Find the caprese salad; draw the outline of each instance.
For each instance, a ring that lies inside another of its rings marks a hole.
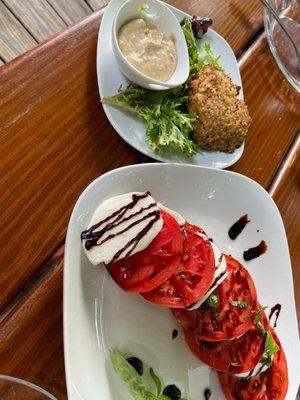
[[[241,263],[230,256],[222,253],[207,235],[203,229],[186,221],[180,214],[165,207],[154,200],[149,192],[134,192],[113,197],[101,203],[92,217],[89,225],[81,235],[84,250],[89,260],[95,265],[103,263],[113,280],[125,291],[138,293],[149,301],[169,308],[183,328],[187,344],[195,355],[203,362],[218,372],[219,378],[225,397],[230,400],[281,400],[285,398],[288,386],[288,378],[287,365],[281,344],[258,300],[254,283],[249,272]]]

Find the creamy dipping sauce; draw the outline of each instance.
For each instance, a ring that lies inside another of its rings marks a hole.
[[[170,38],[166,38],[162,32],[149,22],[141,18],[137,18],[130,21],[121,27],[118,34],[118,42],[120,49],[127,61],[131,64],[138,70],[144,74],[154,79],[164,82],[168,81],[175,71],[177,62],[177,56],[174,41]]]

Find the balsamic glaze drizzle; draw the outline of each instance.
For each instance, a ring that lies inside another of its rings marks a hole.
[[[169,385],[165,387],[163,391],[163,395],[164,395],[170,398],[170,400],[180,400],[181,396],[181,390],[175,385]]]
[[[98,246],[115,237],[125,232],[134,226],[147,219],[149,219],[148,224],[133,238],[121,249],[115,254],[112,260],[113,261],[119,257],[126,249],[130,248],[126,253],[125,257],[129,256],[135,248],[142,237],[146,235],[153,225],[160,217],[160,210],[151,211],[144,216],[131,223],[125,228],[113,234],[108,235],[104,240],[100,240],[103,236],[106,233],[120,224],[127,221],[136,216],[156,206],[156,202],[152,203],[146,207],[143,207],[138,211],[123,219],[124,214],[138,203],[138,201],[150,195],[150,191],[142,194],[132,194],[132,201],[113,213],[109,216],[82,232],[81,237],[82,240],[86,240],[84,245],[87,250],[91,249],[94,246]],[[97,230],[101,225],[107,223],[101,230]]]
[[[243,253],[243,257],[245,261],[249,261],[253,259],[258,257],[266,252],[268,247],[266,242],[263,239],[256,247],[250,248]]]
[[[278,303],[272,307],[270,311],[269,318],[270,323],[273,316],[274,314],[275,316],[275,318],[273,326],[275,329],[277,325],[277,321],[282,308],[281,304],[278,304]]]
[[[178,335],[178,330],[177,329],[173,329],[172,334],[172,340],[176,338]]]
[[[204,392],[204,398],[205,400],[209,400],[211,396],[211,392],[209,388],[206,388]]]
[[[237,238],[240,233],[242,232],[246,225],[246,224],[250,222],[250,221],[247,214],[245,214],[237,221],[231,226],[228,232],[229,237],[233,240]]]
[[[135,369],[137,373],[141,376],[143,375],[143,363],[139,358],[135,357],[130,357],[125,360]]]

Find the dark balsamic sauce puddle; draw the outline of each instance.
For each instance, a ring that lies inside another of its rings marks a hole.
[[[167,396],[171,399],[169,400],[180,400],[181,396],[181,390],[175,385],[169,385],[165,387],[163,391],[163,395]]]
[[[125,360],[135,369],[137,373],[141,376],[143,375],[143,363],[139,358],[135,357],[130,357]]]
[[[209,388],[207,388],[206,390],[205,388],[204,394],[204,398],[205,400],[209,400],[211,396],[211,392]]]
[[[247,214],[245,214],[237,221],[231,226],[228,232],[229,237],[233,240],[236,239],[243,230],[245,228],[246,224],[250,222],[250,221]]]
[[[172,340],[176,338],[178,335],[178,330],[176,329],[175,328],[172,332]]]
[[[263,239],[256,247],[250,248],[243,253],[243,257],[245,261],[249,261],[253,259],[258,257],[266,252],[268,247],[266,242]]]

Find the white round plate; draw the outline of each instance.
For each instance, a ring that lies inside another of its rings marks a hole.
[[[195,166],[154,163],[126,167],[111,171],[91,183],[78,200],[69,223],[66,242],[64,270],[64,342],[68,400],[131,400],[130,396],[120,379],[112,369],[107,352],[109,348],[121,350],[126,356],[137,356],[145,362],[145,372],[151,365],[166,385],[174,383],[181,387],[183,397],[189,400],[201,400],[205,387],[210,387],[212,394],[211,400],[224,400],[218,381],[217,375],[195,357],[184,342],[182,330],[168,309],[148,302],[138,295],[123,292],[106,273],[104,268],[94,266],[90,264],[82,248],[80,234],[87,227],[91,217],[100,203],[112,196],[128,192],[150,190],[155,200],[179,212],[188,220],[203,227],[219,248],[242,261],[253,277],[261,304],[271,306],[279,302],[282,306],[276,330],[284,348],[289,368],[289,390],[285,400],[294,400],[298,389],[300,365],[300,352],[291,267],[287,241],[281,217],[275,203],[264,189],[251,179],[232,172]],[[247,212],[251,221],[235,241],[228,239],[228,227]],[[264,255],[249,262],[243,262],[243,251],[258,244],[263,239],[268,243],[268,250]],[[174,328],[178,328],[179,336],[172,341],[171,335]]]
[[[226,168],[237,162],[243,153],[244,148],[244,144],[231,154],[220,152],[212,152],[204,151],[199,153],[193,157],[189,158],[175,151],[170,151],[160,154],[153,152],[146,143],[145,130],[145,123],[140,119],[131,113],[108,105],[103,104],[103,108],[110,122],[114,128],[125,141],[137,150],[146,155],[159,161],[199,165],[217,168]],[[110,96],[116,94],[121,86],[125,88],[130,83],[126,77],[122,74],[117,65],[113,51],[112,34],[112,24],[117,11],[124,0],[111,0],[104,13],[101,23],[98,37],[97,56],[97,69],[98,85],[101,98],[106,96]],[[198,41],[199,46],[206,42],[210,43],[214,54],[221,56],[220,61],[225,71],[233,80],[237,85],[242,86],[241,77],[235,56],[231,48],[224,38],[210,28],[207,33],[201,41]],[[169,6],[179,21],[189,15],[171,6]],[[243,93],[241,89],[239,97],[243,99]]]

